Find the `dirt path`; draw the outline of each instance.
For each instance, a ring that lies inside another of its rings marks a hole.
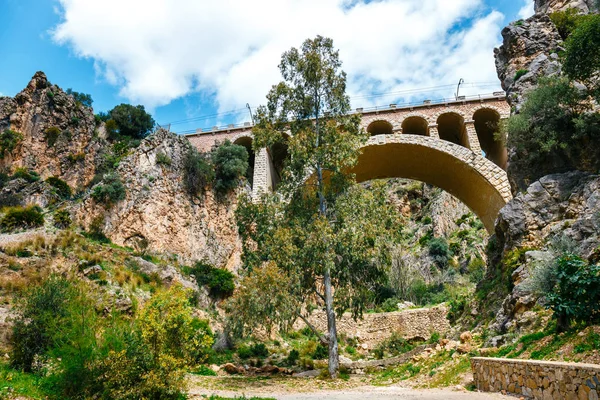
[[[199,400],[206,396],[214,394],[225,397],[232,397],[244,395],[249,398],[254,396],[261,397],[274,398],[278,400],[317,400],[321,399],[334,400],[477,400],[510,399],[511,397],[499,394],[470,392],[463,390],[441,389],[413,389],[394,386],[384,387],[363,386],[358,388],[339,390],[320,390],[315,388],[315,392],[291,393],[287,390],[280,391],[275,387],[270,390],[251,390],[247,391],[216,390],[204,389],[196,387],[189,391],[189,398]]]

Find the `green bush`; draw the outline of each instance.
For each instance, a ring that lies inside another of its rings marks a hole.
[[[221,193],[225,193],[233,189],[239,185],[240,178],[244,177],[249,166],[248,162],[249,156],[245,147],[231,143],[227,139],[224,143],[214,149],[211,155],[215,170],[215,189]]]
[[[44,133],[45,133],[45,139],[47,143],[48,147],[53,147],[58,139],[61,133],[61,130],[57,127],[53,126],[46,129]]]
[[[42,226],[44,222],[44,217],[42,213],[42,210],[39,206],[33,205],[22,207],[19,206],[8,208],[0,221],[0,230],[4,232],[10,232],[19,229],[29,229]]]
[[[155,122],[150,114],[147,113],[143,105],[134,106],[127,104],[120,104],[108,112],[110,120],[114,121],[114,126],[111,122],[111,128],[113,135],[117,133],[121,136],[125,136],[137,139],[142,139],[146,137],[155,126]]]
[[[446,239],[442,237],[432,239],[429,243],[429,254],[433,259],[437,267],[441,269],[445,269],[448,265],[448,263],[451,257],[451,254],[448,243]]]
[[[63,209],[59,209],[54,212],[54,225],[56,228],[63,229],[69,228],[71,226],[72,222],[70,215],[70,214],[67,210]]]
[[[518,80],[529,72],[529,71],[525,69],[521,69],[517,71],[514,78],[514,81],[518,81]]]
[[[234,279],[234,275],[230,272],[224,269],[216,268],[209,264],[199,261],[191,268],[186,269],[187,273],[195,277],[199,286],[208,286],[211,296],[220,297],[227,297],[233,294],[235,288]]]
[[[34,368],[34,361],[36,357],[45,354],[53,343],[52,335],[55,331],[56,326],[66,314],[65,305],[70,298],[72,289],[70,283],[63,278],[56,276],[51,276],[43,281],[41,285],[27,290],[24,296],[16,306],[17,316],[14,321],[10,342],[12,350],[10,355],[11,365],[20,370],[31,372]]]
[[[16,179],[20,178],[25,180],[30,183],[36,182],[39,181],[40,177],[38,173],[32,170],[29,170],[25,168],[17,168],[11,177],[11,179]]]
[[[66,199],[70,198],[72,193],[72,191],[69,185],[64,181],[55,176],[47,179],[46,178],[46,182],[55,188],[57,193],[61,198]]]
[[[298,350],[294,349],[292,349],[289,353],[285,360],[285,365],[292,366],[294,366],[296,364],[300,357]]]
[[[169,166],[172,164],[172,161],[170,157],[164,153],[159,152],[156,156],[156,162],[158,165],[162,165]]]
[[[557,321],[557,330],[561,332],[567,330],[573,321],[586,324],[598,321],[600,313],[600,265],[590,265],[580,258],[570,254],[566,254],[556,260],[554,264],[553,272],[547,275],[546,285],[553,286],[553,290],[544,294],[547,307],[554,311],[553,316]]]
[[[316,347],[315,351],[311,354],[311,358],[314,360],[320,360],[327,359],[328,357],[328,348],[324,345],[320,343],[316,346]]]
[[[579,91],[566,78],[540,78],[538,87],[530,92],[519,113],[509,118],[506,127],[508,135],[508,147],[514,149],[515,153],[511,160],[510,171],[520,187],[527,187],[532,181],[548,174],[577,169],[596,172],[600,166],[600,113],[586,113],[589,107],[583,100]]]
[[[416,347],[398,334],[394,332],[390,337],[379,344],[373,351],[376,358],[381,359],[387,356],[394,357],[412,350]]]
[[[598,81],[598,73],[600,70],[600,14],[594,14],[585,17],[577,24],[576,28],[565,42],[566,55],[563,65],[564,72],[573,80],[583,82],[590,90],[592,95],[596,97],[596,100],[600,100],[600,84]]]
[[[215,180],[215,171],[208,157],[203,153],[199,153],[195,148],[191,147],[190,148],[184,159],[184,183],[188,193],[192,196],[196,196],[204,192],[205,188]]]
[[[0,159],[4,158],[5,153],[11,153],[15,149],[19,142],[23,139],[23,135],[20,133],[9,129],[5,129],[0,135]]]
[[[554,12],[550,14],[550,18],[557,28],[558,31],[563,40],[567,39],[576,28],[581,21],[586,17],[581,14],[579,10],[575,8],[568,8],[567,10]]]
[[[125,188],[118,175],[114,173],[111,173],[104,176],[102,183],[95,186],[90,196],[96,201],[110,207],[113,204],[121,200],[125,199]]]

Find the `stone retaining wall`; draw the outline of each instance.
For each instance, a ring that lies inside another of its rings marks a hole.
[[[575,363],[493,358],[478,358],[471,359],[474,381],[479,390],[496,392],[503,391],[513,394],[521,395],[527,398],[538,399],[598,400],[600,392],[600,365]]]
[[[338,332],[356,339],[363,349],[372,349],[395,333],[408,340],[419,338],[428,340],[433,332],[444,334],[451,328],[446,316],[448,312],[447,306],[441,305],[430,308],[424,308],[385,313],[364,314],[364,318],[355,321],[350,314],[346,313],[336,321]],[[322,311],[315,311],[308,318],[309,322],[319,330],[323,332],[327,330],[327,321],[326,314]],[[293,328],[299,329],[306,326],[300,319]]]

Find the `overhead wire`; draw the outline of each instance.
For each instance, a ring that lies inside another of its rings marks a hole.
[[[357,99],[368,99],[380,97],[387,97],[391,96],[431,92],[443,89],[453,88],[456,84],[449,84],[447,85],[441,85],[422,88],[409,89],[405,90],[371,94],[352,96],[351,95],[350,100]],[[235,115],[247,112],[249,108],[246,107],[242,108],[190,118],[178,120],[160,125],[162,126],[169,126],[186,124]],[[463,85],[463,87],[499,87],[499,82],[486,81],[488,82],[468,82]],[[177,132],[179,133],[192,133],[196,130],[189,130],[187,131]],[[257,107],[249,107],[253,110]]]

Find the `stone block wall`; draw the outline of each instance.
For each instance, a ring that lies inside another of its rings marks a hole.
[[[543,361],[494,358],[478,358],[471,358],[474,381],[479,390],[489,392],[497,392],[504,391],[531,399],[598,400],[600,392],[600,365]]]
[[[336,321],[338,332],[357,339],[360,345],[365,349],[372,349],[395,333],[408,340],[418,338],[429,339],[434,332],[443,334],[450,330],[450,325],[447,317],[448,309],[443,305],[430,308],[424,308],[385,313],[364,314],[363,319],[354,320],[350,314],[346,313]],[[327,331],[327,319],[324,311],[315,311],[307,318],[311,324],[321,331]],[[306,326],[300,319],[293,328],[300,329]]]

